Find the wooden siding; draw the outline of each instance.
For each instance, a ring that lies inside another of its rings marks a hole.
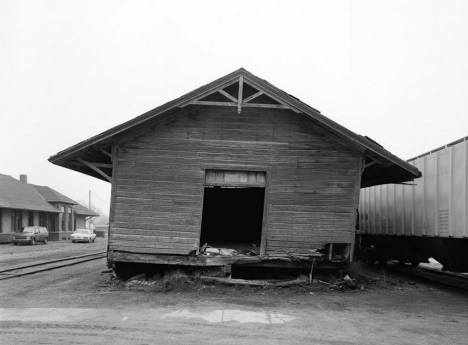
[[[113,212],[111,224],[110,250],[146,253],[175,254],[187,254],[199,246],[205,175],[205,169],[219,168],[224,170],[249,169],[267,171],[268,186],[266,202],[266,254],[284,254],[284,250],[291,252],[304,252],[321,247],[324,243],[353,243],[353,235],[357,172],[361,155],[333,140],[314,127],[310,121],[299,115],[287,110],[245,108],[240,115],[234,108],[206,107],[178,117],[150,131],[120,145],[114,166],[118,171],[113,188]]]

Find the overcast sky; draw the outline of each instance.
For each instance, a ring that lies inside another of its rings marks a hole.
[[[357,133],[369,136],[402,159],[408,159],[468,135],[468,0],[378,1],[374,0],[332,1],[135,1],[40,1],[0,0],[0,173],[18,178],[20,174],[27,174],[29,183],[49,186],[73,199],[87,201],[91,189],[93,203],[108,213],[111,184],[48,163],[50,156],[242,67],[316,108],[324,115]]]

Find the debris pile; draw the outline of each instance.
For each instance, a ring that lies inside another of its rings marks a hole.
[[[305,286],[309,283],[309,279],[305,275],[301,275],[301,276],[294,280],[283,281],[279,280],[250,280],[227,278],[215,277],[201,276],[200,278],[203,282],[212,283],[219,283],[231,285],[239,285],[258,286],[281,287],[286,287],[294,285],[301,285]]]
[[[253,243],[251,249],[244,248],[242,249],[220,248],[212,247],[206,243],[199,248],[197,255],[206,256],[258,256],[259,254],[257,251],[257,246]]]
[[[180,290],[184,290],[183,287],[194,284],[194,279],[188,275],[184,272],[179,270],[171,270],[162,274],[164,275],[156,274],[150,278],[143,273],[135,276],[124,282],[120,281],[120,285],[123,285],[126,289],[138,291],[149,291],[157,293],[161,292],[165,293],[177,288]]]
[[[343,277],[343,278],[337,281],[332,283],[328,282],[318,279],[314,279],[313,282],[323,284],[328,286],[329,288],[337,290],[342,291],[349,289],[353,290],[357,288],[357,280],[352,278],[347,274]]]

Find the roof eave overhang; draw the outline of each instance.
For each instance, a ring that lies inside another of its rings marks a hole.
[[[77,144],[50,157],[49,162],[60,165],[60,161],[69,156],[91,146],[98,144],[101,146],[109,146],[117,135],[122,134],[130,129],[142,124],[174,108],[183,106],[189,103],[190,101],[208,94],[214,90],[225,84],[237,79],[240,70],[230,74],[211,83],[199,88],[163,105],[132,119]],[[201,91],[199,90],[206,88],[209,84],[210,86],[207,90]]]
[[[381,158],[388,164],[389,162],[402,169],[401,177],[397,181],[401,182],[410,181],[422,175],[417,168],[395,156],[378,145],[351,131],[324,116],[320,112],[258,77],[242,68],[234,72],[186,94],[161,106],[77,144],[50,157],[49,161],[54,164],[95,177],[106,181],[106,178],[85,167],[71,166],[69,162],[79,156],[86,150],[100,149],[111,146],[122,135],[146,123],[167,113],[172,110],[176,113],[180,109],[186,107],[194,107],[191,102],[210,94],[224,85],[237,82],[241,75],[248,83],[279,99],[294,112],[303,114],[315,123],[324,128],[338,140],[357,152],[367,155]]]
[[[12,209],[32,211],[42,212],[53,213],[62,213],[60,212],[62,211],[53,209],[40,207],[35,207],[25,206],[13,204],[6,205],[4,204],[0,204],[0,208],[8,209]]]

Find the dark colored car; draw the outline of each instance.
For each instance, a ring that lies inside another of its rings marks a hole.
[[[13,234],[12,242],[15,246],[19,243],[25,243],[33,245],[37,242],[42,242],[47,245],[49,237],[48,231],[45,227],[35,226],[29,226],[22,228],[21,232]]]

